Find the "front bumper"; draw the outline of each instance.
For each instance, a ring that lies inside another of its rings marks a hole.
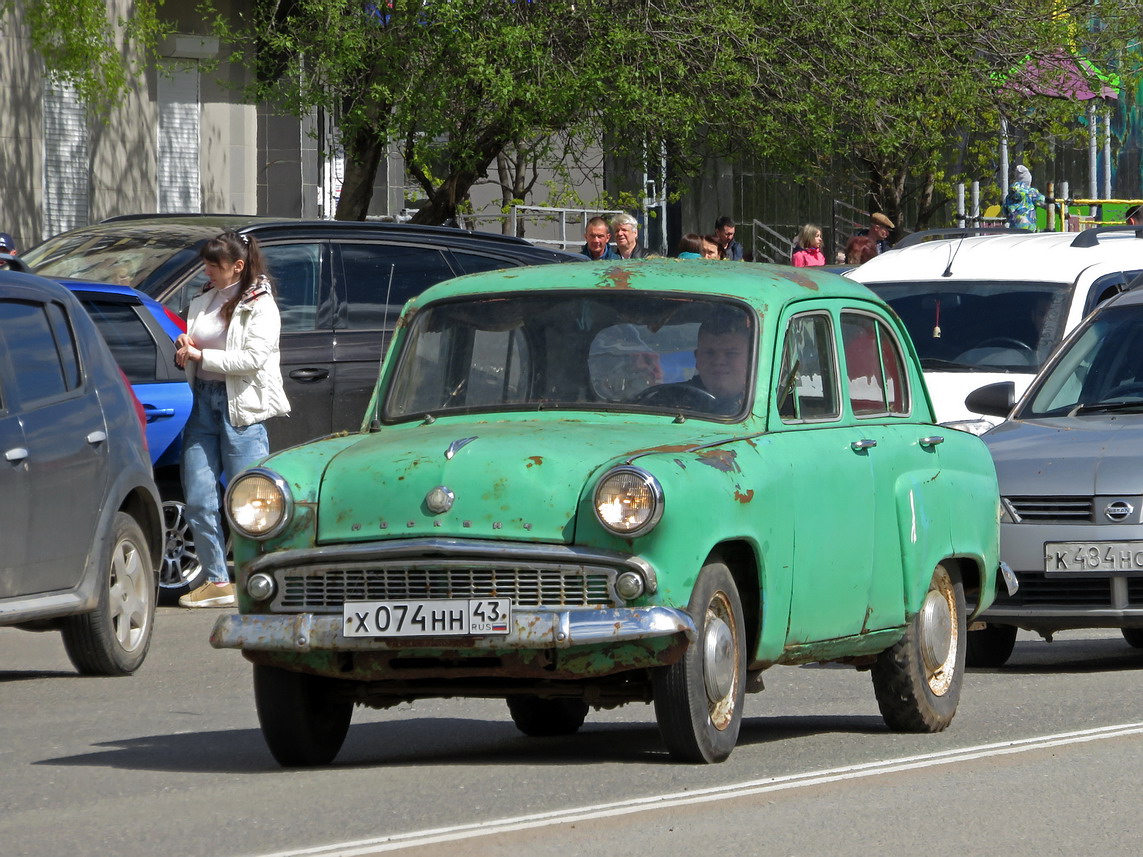
[[[681,610],[663,607],[574,610],[515,609],[508,635],[474,637],[376,638],[347,637],[342,634],[342,615],[321,615],[310,613],[287,615],[227,615],[217,619],[210,638],[212,647],[272,652],[424,650],[445,649],[504,650],[565,649],[583,646],[601,646],[679,636],[692,643],[697,635],[691,616]]]

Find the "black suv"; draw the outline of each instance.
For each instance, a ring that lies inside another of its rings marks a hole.
[[[374,222],[302,221],[232,215],[126,216],[63,233],[27,251],[22,258],[40,275],[53,278],[68,277],[133,286],[181,314],[207,283],[197,251],[202,243],[228,229],[255,236],[263,248],[270,272],[276,283],[282,317],[281,362],[287,392],[294,410],[289,418],[267,422],[272,447],[276,449],[334,432],[359,428],[396,320],[405,302],[433,284],[455,276],[508,267],[583,260],[579,255],[538,247],[515,237],[450,228]]]
[[[0,625],[62,632],[67,654],[80,673],[107,675],[129,674],[140,666],[150,645],[156,602],[156,571],[162,552],[162,516],[143,429],[144,413],[103,339],[77,299],[64,286],[26,273],[0,270],[0,496]]]

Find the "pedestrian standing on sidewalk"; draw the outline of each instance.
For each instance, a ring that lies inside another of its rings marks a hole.
[[[795,247],[791,255],[792,265],[796,267],[806,267],[823,266],[827,263],[823,250],[823,238],[821,228],[813,224],[806,224],[800,229],[795,241]]]
[[[290,407],[283,388],[279,350],[280,316],[256,238],[228,232],[206,242],[200,251],[210,286],[190,303],[186,333],[176,339],[176,363],[184,368],[193,392],[192,410],[184,430],[182,476],[187,516],[201,561],[209,574],[206,583],[178,599],[181,607],[216,607],[236,604],[234,587],[229,578],[218,490],[223,474],[229,479],[270,452],[264,420],[289,413]]]

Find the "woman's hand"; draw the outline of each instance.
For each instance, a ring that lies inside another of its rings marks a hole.
[[[178,367],[183,368],[188,360],[193,361],[201,361],[202,357],[202,353],[200,349],[196,348],[188,335],[184,333],[178,336],[175,341],[176,347],[175,363]]]

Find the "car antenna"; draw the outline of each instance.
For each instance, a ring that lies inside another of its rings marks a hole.
[[[961,234],[955,247],[951,253],[946,267],[941,276],[945,278],[952,276],[952,267],[956,257],[964,241],[964,234]]]

